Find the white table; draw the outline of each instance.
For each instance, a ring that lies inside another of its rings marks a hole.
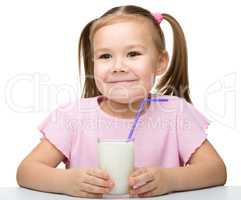
[[[215,187],[211,188],[192,191],[185,192],[181,192],[169,194],[156,197],[149,198],[145,198],[145,199],[154,200],[240,200],[241,198],[241,187],[227,187],[224,186],[220,187]],[[57,194],[40,192],[23,188],[19,188],[18,187],[14,188],[0,188],[0,200],[80,200],[80,198],[63,195]],[[140,199],[138,198],[131,198],[134,199]]]

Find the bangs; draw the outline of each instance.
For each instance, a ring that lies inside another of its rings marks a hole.
[[[137,21],[141,23],[145,23],[143,22],[148,21],[143,16],[136,14],[122,14],[124,13],[116,14],[117,13],[109,15],[108,15],[98,19],[93,23],[90,31],[89,38],[92,43],[94,35],[100,28],[101,28],[105,26],[110,25],[117,23],[128,21]]]

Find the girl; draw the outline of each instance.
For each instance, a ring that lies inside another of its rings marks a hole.
[[[129,177],[130,195],[144,197],[160,195],[176,191],[181,191],[226,184],[226,169],[222,160],[208,140],[205,130],[210,122],[193,106],[189,95],[187,61],[187,51],[184,35],[180,26],[174,18],[167,14],[151,14],[148,10],[135,6],[129,5],[112,8],[99,18],[92,21],[86,25],[81,34],[79,48],[79,55],[83,55],[86,78],[82,98],[61,105],[57,108],[37,127],[43,135],[39,144],[19,165],[17,173],[17,181],[20,186],[48,192],[61,193],[73,196],[86,197],[101,197],[112,189],[115,183],[107,172],[99,169],[96,150],[97,138],[126,138],[140,104],[144,99],[158,97],[165,100],[158,103],[146,103],[142,114],[135,130],[135,170]],[[169,22],[173,30],[174,43],[172,59],[168,68],[169,57],[165,47],[165,37],[160,27],[162,19]],[[155,95],[150,92],[157,76],[163,75],[157,85]],[[62,160],[66,165],[66,169],[56,168]]]

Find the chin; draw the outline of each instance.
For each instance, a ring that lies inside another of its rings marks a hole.
[[[107,98],[117,103],[126,104],[130,103],[129,102],[129,99],[125,98],[117,97],[109,97]]]

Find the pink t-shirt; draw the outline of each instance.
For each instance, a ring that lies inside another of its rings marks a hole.
[[[209,120],[202,115],[194,106],[183,99],[175,96],[156,96],[151,98],[156,98],[167,99],[167,101],[153,102],[148,109],[140,118],[134,131],[135,167],[153,166],[154,165],[168,168],[186,165],[192,154],[203,142],[207,136],[205,130],[209,124]],[[64,154],[65,158],[64,162],[67,168],[90,167],[98,167],[97,148],[97,138],[127,138],[128,134],[133,123],[134,119],[126,119],[114,117],[104,112],[100,107],[100,101],[103,100],[103,96],[98,96],[89,98],[82,98],[60,105],[48,115],[46,119],[38,126],[38,130],[58,149]]]

